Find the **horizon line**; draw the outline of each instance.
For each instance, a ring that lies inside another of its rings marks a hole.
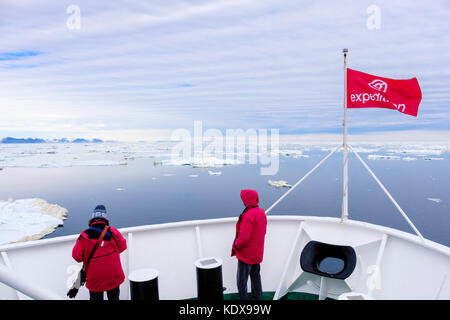
[[[384,142],[450,142],[450,130],[425,130],[421,129],[417,130],[410,129],[408,130],[398,130],[380,131],[360,133],[349,133],[347,138],[351,141],[358,142]],[[132,138],[125,139],[111,138],[98,138],[99,134],[95,137],[81,137],[71,138],[65,137],[59,138],[37,137],[39,136],[29,137],[7,136],[0,139],[0,144],[9,144],[2,141],[8,138],[21,140],[44,140],[44,142],[33,142],[36,143],[100,143],[125,142],[146,142],[169,141],[180,141],[173,138],[169,135],[154,135],[150,138],[139,136]],[[296,138],[304,142],[332,142],[341,141],[343,133],[327,133],[319,132],[317,133],[279,133],[279,137],[282,137],[284,141],[288,138]],[[85,141],[75,141],[77,140],[87,140]],[[244,137],[246,135],[244,130]],[[227,135],[221,135],[224,137]]]

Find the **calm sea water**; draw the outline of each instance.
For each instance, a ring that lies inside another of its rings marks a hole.
[[[127,166],[96,166],[53,168],[6,168],[0,172],[0,199],[42,198],[51,203],[55,203],[68,209],[68,216],[63,226],[47,237],[77,234],[86,228],[93,209],[98,203],[106,206],[111,224],[117,228],[187,220],[229,217],[237,217],[244,208],[239,196],[241,188],[254,189],[260,194],[261,207],[267,208],[289,189],[282,188],[278,189],[268,185],[267,180],[286,180],[292,185],[328,153],[317,151],[309,153],[310,157],[298,159],[281,156],[279,173],[274,176],[261,176],[259,165],[237,165],[214,169],[223,173],[219,176],[208,176],[208,169],[201,169],[184,166],[154,166],[153,159],[139,159],[129,162]],[[362,156],[425,237],[450,247],[450,156],[446,153],[441,161],[427,161],[420,158],[415,161],[389,160],[367,160],[366,154]],[[278,205],[270,214],[276,215],[284,214],[340,217],[342,190],[342,153],[337,153]],[[353,219],[391,227],[413,233],[409,226],[354,155],[349,156],[349,217]],[[439,203],[426,198],[440,199]]]

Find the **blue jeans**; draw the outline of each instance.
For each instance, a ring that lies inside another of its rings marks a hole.
[[[252,295],[254,300],[261,300],[262,294],[262,287],[260,273],[260,264],[248,264],[238,259],[237,278],[237,283],[239,299],[242,300],[248,300],[248,291],[247,286],[248,278],[250,275],[251,285],[251,289]]]

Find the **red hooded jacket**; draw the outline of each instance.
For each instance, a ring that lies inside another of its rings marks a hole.
[[[90,291],[97,292],[108,291],[117,287],[126,279],[121,264],[120,257],[120,253],[127,249],[126,240],[117,229],[110,227],[106,233],[102,242],[99,246],[91,259],[86,272],[87,277],[86,282],[86,286]],[[85,264],[101,233],[106,224],[103,222],[94,222],[89,229],[87,229],[81,233],[72,251],[72,257],[78,262],[83,262]]]
[[[257,192],[254,190],[242,190],[240,196],[246,208],[240,216],[236,225],[236,235],[232,249],[232,256],[236,255],[236,258],[248,264],[257,264],[263,261],[264,243],[267,225],[267,219],[264,210],[258,207],[259,199]]]

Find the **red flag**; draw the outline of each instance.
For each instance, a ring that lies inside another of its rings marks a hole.
[[[362,108],[375,107],[393,109],[403,113],[417,117],[418,109],[422,96],[420,87],[416,78],[399,80],[379,77],[347,68],[347,108]]]

